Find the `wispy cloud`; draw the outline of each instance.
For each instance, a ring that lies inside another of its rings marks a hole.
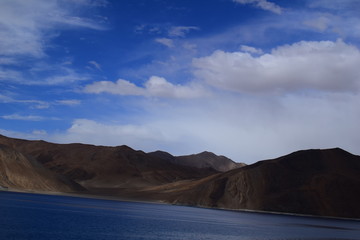
[[[172,27],[171,27],[168,33],[169,37],[185,37],[187,33],[188,33],[192,30],[199,30],[199,28],[195,26],[174,26]]]
[[[72,99],[61,100],[47,101],[36,100],[26,99],[16,99],[12,97],[7,96],[2,94],[0,94],[0,103],[16,103],[29,105],[32,107],[30,108],[41,109],[46,109],[53,105],[64,105],[73,106],[81,104],[81,102],[80,100]]]
[[[330,1],[326,0],[307,0],[306,2],[310,8],[319,8],[331,10],[335,10],[337,11],[342,10],[350,11],[354,13],[358,13],[357,12],[360,8],[360,4],[358,0],[334,0]]]
[[[170,48],[173,48],[174,46],[174,41],[172,39],[168,38],[156,38],[155,41],[156,42],[161,44]]]
[[[66,71],[62,74],[55,74],[52,76],[46,78],[42,81],[29,81],[28,84],[31,85],[60,85],[78,82],[80,81],[84,81],[89,79],[89,76],[85,74],[81,74],[76,72],[70,68],[66,68]]]
[[[40,57],[44,56],[48,41],[53,35],[53,29],[61,27],[72,27],[89,28],[99,30],[105,29],[104,24],[82,17],[76,16],[75,12],[76,7],[89,6],[89,2],[94,3],[98,1],[71,1],[65,0],[61,1],[51,0],[29,0],[25,1],[19,0],[4,0],[1,2],[0,15],[0,23],[2,27],[0,29],[0,53],[4,56],[12,56],[25,55],[35,57]]]
[[[81,81],[88,80],[89,76],[71,65],[59,64],[59,62],[63,60],[48,56],[48,50],[59,47],[51,41],[58,36],[60,31],[72,29],[80,29],[107,30],[106,24],[103,18],[94,16],[86,17],[86,11],[81,10],[99,7],[106,6],[107,1],[101,0],[29,0],[25,1],[19,0],[1,0],[0,15],[0,82],[10,85],[53,85],[64,85]],[[26,103],[31,105],[36,108],[48,108],[49,104],[45,102],[34,100],[17,100],[12,103]],[[49,61],[50,58],[56,61]]]
[[[323,16],[318,16],[320,17],[311,18],[313,19],[308,19],[303,22],[304,24],[315,29],[323,32],[324,31],[328,29],[330,25],[331,21],[329,17]]]
[[[249,46],[245,45],[241,45],[240,50],[244,52],[248,52],[254,54],[263,54],[263,50],[262,49],[256,48]]]
[[[78,72],[78,71],[71,67],[63,64],[55,65],[44,64],[39,61],[37,65],[36,63],[29,69],[25,68],[24,70],[14,70],[9,68],[5,68],[0,66],[0,82],[7,82],[12,84],[31,85],[49,85],[63,85],[87,80],[91,77],[87,74]]]
[[[4,82],[19,83],[25,82],[24,79],[24,77],[21,71],[10,69],[3,67],[0,66],[0,82]]]
[[[66,100],[56,100],[54,104],[65,105],[71,106],[80,105],[81,103],[81,101],[79,100],[73,99],[70,99]]]
[[[44,117],[33,115],[25,115],[14,114],[10,115],[5,115],[0,117],[7,120],[14,120],[31,121],[41,121],[45,119]]]
[[[101,65],[95,61],[89,61],[88,63],[93,67],[96,69],[101,71],[102,69],[101,70]]]
[[[5,95],[0,94],[0,103],[18,103],[30,105],[33,108],[40,109],[44,109],[49,108],[51,104],[49,102],[37,100],[23,100],[15,99],[11,97],[9,97]]]
[[[270,11],[277,14],[281,14],[282,12],[282,8],[276,4],[272,2],[270,2],[266,0],[233,0],[234,2],[242,4],[249,4],[253,5],[258,8],[260,8],[264,10]]]
[[[0,65],[12,65],[16,63],[17,62],[15,58],[11,57],[0,57]]]

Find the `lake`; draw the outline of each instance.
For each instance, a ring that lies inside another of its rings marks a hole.
[[[166,239],[187,240],[199,240],[203,239],[216,240],[223,239],[230,240],[234,239],[241,240],[264,240],[339,239],[360,239],[360,221],[344,220],[282,215],[219,210],[160,204],[115,201],[64,196],[6,192],[0,192],[0,239],[34,239],[38,240],[61,239],[125,239],[129,240],[152,239],[162,240]]]

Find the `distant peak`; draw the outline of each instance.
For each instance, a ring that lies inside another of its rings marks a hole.
[[[317,149],[312,149],[300,150],[293,153],[304,153],[321,152],[326,152],[343,153],[350,153],[348,152],[343,149],[339,147],[336,147],[334,148]]]
[[[206,155],[217,156],[215,153],[207,151],[204,151],[198,154],[199,155]]]
[[[329,152],[341,154],[348,154],[346,155],[350,154],[352,155],[351,153],[341,148],[337,147],[336,148],[326,149],[322,150],[325,152]]]

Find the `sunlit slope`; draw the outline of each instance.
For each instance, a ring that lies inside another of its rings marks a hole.
[[[33,158],[24,156],[23,154],[9,147],[0,144],[0,186],[9,188],[9,189],[41,191],[64,192],[75,192],[84,190],[81,186],[63,176],[54,173],[45,168]]]

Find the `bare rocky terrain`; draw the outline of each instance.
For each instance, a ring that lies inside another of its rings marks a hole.
[[[35,160],[45,168],[80,184],[88,190],[111,191],[117,191],[123,189],[136,189],[151,186],[155,186],[176,181],[190,179],[198,179],[219,172],[211,167],[195,167],[177,164],[162,158],[151,155],[141,151],[134,150],[127,146],[108,147],[83,144],[56,144],[43,141],[31,141],[9,138],[0,135],[0,143],[30,158]]]
[[[285,156],[248,165],[236,163],[226,157],[207,152],[192,155],[175,157],[168,153],[160,151],[149,153],[134,150],[126,146],[111,147],[80,144],[57,144],[40,141],[32,141],[10,138],[0,135],[0,186],[12,189],[76,193],[123,199],[149,201],[158,201],[175,204],[208,207],[303,214],[325,216],[353,218],[360,218],[360,157],[338,148],[321,150],[317,149],[298,151]]]
[[[82,186],[71,180],[65,177],[55,173],[45,168],[38,162],[34,159],[25,156],[21,153],[9,147],[0,144],[0,186],[3,188],[7,188],[20,190],[37,191],[64,192],[80,192],[85,190]]]
[[[237,168],[245,166],[247,164],[241,163],[237,163],[228,158],[224,156],[219,156],[211,152],[206,151],[196,154],[181,156],[174,156],[166,152],[159,151],[149,153],[149,155],[157,157],[168,161],[175,164],[180,165],[188,166],[198,168],[211,168],[220,172],[225,172]]]
[[[257,210],[273,212],[277,212],[340,217],[360,218],[360,209],[359,205],[360,199],[360,157],[349,153],[339,148],[333,149],[299,151],[276,159],[263,161],[238,169],[233,170],[220,174],[216,174],[206,178],[184,185],[174,192],[174,196],[169,198],[169,202],[181,204],[223,208]]]

